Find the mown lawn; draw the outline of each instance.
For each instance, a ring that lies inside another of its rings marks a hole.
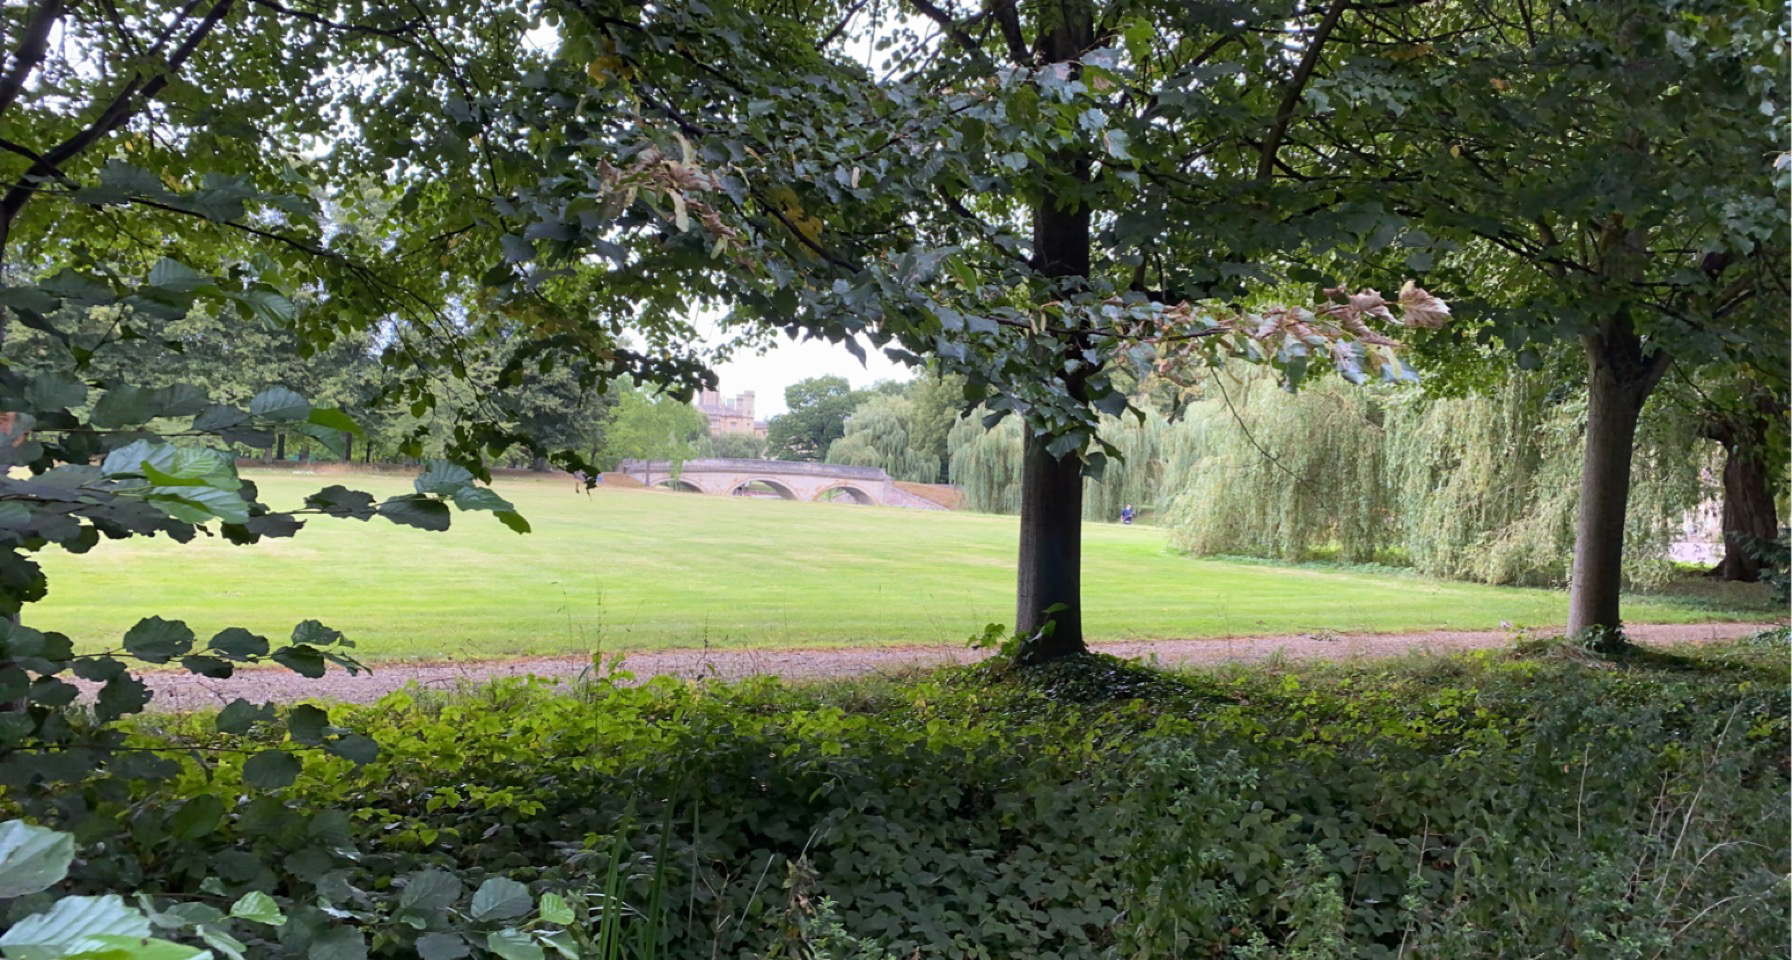
[[[369,658],[438,658],[546,654],[673,646],[768,646],[959,642],[989,622],[1011,622],[1016,524],[1011,517],[601,489],[587,497],[565,480],[503,479],[497,486],[534,524],[535,533],[518,537],[487,515],[456,515],[454,529],[442,534],[376,523],[315,519],[297,538],[240,549],[215,538],[181,546],[166,541],[103,544],[85,556],[46,553],[51,598],[31,610],[32,625],[67,632],[87,651],[111,644],[138,618],[151,614],[187,620],[202,636],[230,624],[281,637],[298,621],[313,617],[347,633]],[[1451,583],[1418,578],[1189,559],[1169,552],[1155,528],[1092,524],[1085,529],[1086,626],[1093,639],[1196,637],[1336,631],[1395,632],[1439,628],[1551,627],[1566,616],[1562,592]],[[337,481],[384,495],[409,489],[407,478],[292,475],[252,474],[271,504],[296,504],[304,494]],[[1632,622],[1682,622],[1724,618],[1723,608],[1654,600],[1633,602],[1625,613]]]

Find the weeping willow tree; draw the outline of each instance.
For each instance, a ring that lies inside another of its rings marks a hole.
[[[844,434],[829,445],[826,462],[843,465],[879,467],[896,480],[930,483],[937,479],[941,467],[937,458],[914,447],[911,442],[911,432],[915,414],[914,403],[904,395],[883,395],[873,397],[855,409],[846,421]]]
[[[1401,503],[1401,537],[1414,568],[1429,575],[1494,583],[1559,584],[1566,580],[1574,533],[1584,401],[1551,396],[1541,378],[1514,376],[1490,394],[1429,401],[1417,396],[1394,409],[1387,444],[1396,499]],[[1551,401],[1566,400],[1566,408]]]
[[[1022,419],[1015,417],[1005,418],[993,427],[985,428],[979,412],[956,422],[947,437],[949,482],[964,491],[964,508],[984,513],[1017,514],[1020,510],[1023,451]]]
[[[1583,393],[1551,385],[1542,377],[1517,373],[1487,395],[1429,401],[1420,398],[1398,409],[1390,421],[1388,452],[1405,545],[1415,569],[1434,576],[1528,585],[1561,585],[1570,572],[1587,410]],[[1658,404],[1648,410],[1639,433],[1626,534],[1625,577],[1636,584],[1660,583],[1673,571],[1668,551],[1685,515],[1708,493],[1705,477],[1711,451],[1698,441],[1695,424]]]
[[[1425,575],[1505,584],[1560,585],[1568,580],[1587,410],[1581,392],[1538,374],[1514,374],[1480,394],[1442,399],[1411,389],[1319,383],[1289,395],[1270,376],[1221,374],[1180,399],[1180,417],[1103,419],[1103,436],[1125,455],[1085,488],[1085,519],[1113,520],[1128,502],[1147,514],[1156,509],[1176,548],[1192,553],[1296,560],[1324,553],[1354,562],[1404,562]],[[1716,446],[1699,440],[1697,419],[1660,404],[1646,411],[1636,459],[1627,531],[1626,578],[1641,585],[1659,582],[1673,571],[1668,552],[1688,512],[1710,494]],[[987,430],[973,417],[960,422],[949,437],[951,481],[963,489],[969,509],[1012,514],[1020,507],[1021,429],[1012,419]]]
[[[1101,436],[1122,451],[1122,459],[1110,459],[1101,479],[1084,481],[1083,517],[1093,521],[1116,521],[1128,503],[1147,516],[1157,509],[1166,464],[1171,456],[1171,425],[1158,413],[1148,410],[1143,421],[1135,417],[1101,417]],[[978,415],[959,420],[947,437],[949,482],[965,491],[965,508],[990,513],[1018,513],[1020,504],[1022,453],[1021,423],[1009,417],[993,428],[984,428]]]
[[[1384,473],[1384,399],[1381,391],[1332,382],[1316,384],[1293,395],[1281,389],[1271,377],[1259,375],[1235,380],[1220,372],[1208,398],[1192,403],[1171,434],[1176,470],[1165,477],[1166,518],[1174,545],[1189,552],[1299,559],[1333,546],[1351,561],[1368,562],[1395,541],[1396,531]]]

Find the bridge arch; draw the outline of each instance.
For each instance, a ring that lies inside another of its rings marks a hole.
[[[730,493],[735,496],[752,496],[756,495],[750,488],[757,484],[769,489],[778,499],[789,500],[801,500],[790,486],[777,480],[761,477],[753,477],[736,484]]]
[[[680,493],[703,493],[702,488],[695,484],[681,478],[667,478],[667,479],[655,482],[652,486]]]
[[[818,491],[813,499],[818,502],[845,502],[857,505],[876,505],[876,499],[866,491],[849,483],[839,483],[824,488]]]

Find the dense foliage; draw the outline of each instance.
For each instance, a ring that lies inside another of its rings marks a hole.
[[[278,928],[221,920],[252,956],[361,956],[318,947],[318,936],[364,938],[368,957],[511,955],[491,935],[510,928],[539,950],[566,929],[594,930],[611,890],[628,904],[615,956],[880,957],[1391,957],[1403,955],[1747,958],[1773,951],[1785,932],[1787,677],[1783,635],[1743,647],[1614,663],[1589,660],[1570,647],[1387,667],[1176,675],[1097,657],[1019,674],[995,664],[909,680],[823,688],[586,682],[571,696],[515,680],[456,697],[413,692],[343,717],[381,746],[369,764],[322,757],[273,783],[243,749],[299,736],[311,708],[145,720],[129,743],[168,751],[169,777],[148,787],[95,771],[80,794],[104,819],[87,820],[69,893],[97,892],[126,879],[208,918],[256,890],[270,894],[291,919]],[[53,825],[69,818],[70,792],[18,794],[12,799]],[[327,915],[347,934],[303,932]],[[560,901],[591,912],[577,924],[560,914]]]

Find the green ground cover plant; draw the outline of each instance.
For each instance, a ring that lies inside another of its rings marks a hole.
[[[499,479],[495,487],[533,524],[533,534],[520,538],[498,524],[464,524],[442,533],[346,522],[313,523],[304,536],[240,551],[214,539],[181,544],[149,539],[116,543],[87,556],[42,555],[57,588],[33,609],[33,624],[67,633],[83,651],[115,647],[122,633],[147,613],[187,621],[202,633],[233,625],[271,634],[304,619],[319,618],[357,641],[357,655],[367,660],[570,653],[675,646],[793,646],[956,641],[987,622],[1011,620],[1014,518],[606,489],[577,494],[571,479]],[[1158,529],[1090,523],[1085,531],[1088,633],[1097,639],[1439,629],[1554,628],[1565,619],[1565,594],[1336,570],[1307,569],[1191,559],[1168,552]],[[1761,617],[1769,610],[1750,595],[1711,603],[1642,598],[1626,609],[1637,623]],[[292,503],[324,483],[342,482],[380,494],[409,490],[409,479],[387,475],[320,477],[248,470],[270,504]]]
[[[999,662],[884,680],[797,687],[765,679],[733,685],[596,677],[569,691],[513,680],[452,694],[414,692],[329,716],[335,727],[312,730],[311,707],[142,718],[124,746],[157,750],[172,766],[158,779],[129,781],[97,768],[70,789],[40,786],[8,793],[11,811],[74,830],[82,859],[61,893],[140,888],[159,909],[212,917],[253,957],[537,957],[555,954],[616,957],[1139,957],[1338,958],[1571,956],[1592,958],[1761,957],[1782,949],[1786,924],[1788,672],[1784,629],[1731,646],[1600,658],[1570,644],[1372,665],[1177,673],[1095,656],[1022,672]],[[373,739],[378,757],[316,751],[276,776],[256,766],[265,749],[302,750],[345,729]],[[286,912],[279,926],[227,918],[222,912],[259,891]]]

